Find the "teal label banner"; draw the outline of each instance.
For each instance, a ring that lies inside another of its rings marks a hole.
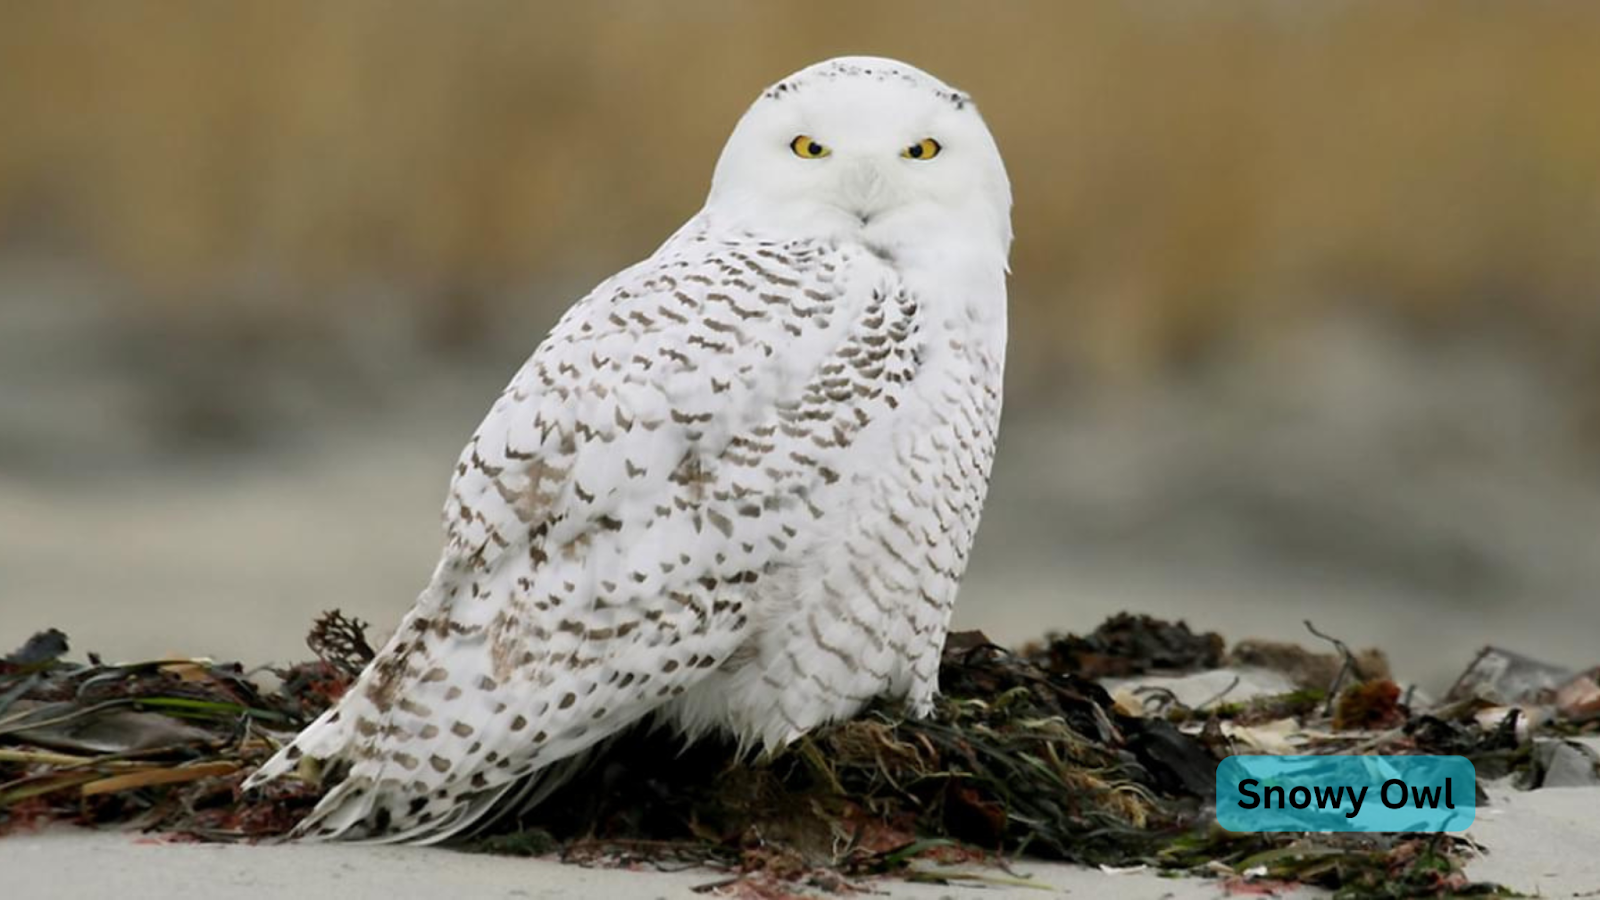
[[[1475,819],[1476,777],[1472,763],[1462,756],[1230,756],[1218,765],[1216,782],[1218,824],[1227,830],[1247,832],[1298,831],[1401,832],[1457,832],[1466,830]]]

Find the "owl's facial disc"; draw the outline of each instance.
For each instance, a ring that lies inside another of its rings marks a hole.
[[[810,67],[767,90],[748,111],[731,136],[718,163],[707,210],[735,219],[749,219],[814,234],[840,234],[872,229],[881,237],[884,229],[914,233],[968,229],[996,242],[1002,254],[1010,241],[1010,187],[994,141],[969,98],[910,65],[876,58],[843,58]]]
[[[838,171],[832,173],[833,202],[842,212],[855,217],[864,225],[883,212],[894,207],[901,200],[896,171],[898,164],[891,162],[883,144],[850,154],[838,165]],[[803,134],[795,137],[788,145],[796,157],[819,165],[828,164],[833,154],[832,146],[821,143],[810,135]],[[902,160],[926,164],[932,162],[944,148],[936,138],[927,137],[900,149],[898,156]]]

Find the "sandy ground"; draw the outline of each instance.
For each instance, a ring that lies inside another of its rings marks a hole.
[[[114,894],[121,900],[255,900],[259,898],[337,896],[345,900],[389,900],[412,897],[528,898],[532,900],[606,897],[675,900],[713,896],[693,890],[726,878],[725,874],[706,870],[647,872],[586,868],[546,859],[514,859],[465,854],[444,849],[308,845],[242,846],[166,843],[119,833],[55,829],[0,839],[0,871],[6,875],[7,896],[35,898],[80,898]],[[1519,794],[1501,786],[1490,791],[1495,806],[1482,809],[1468,834],[1490,851],[1468,867],[1472,877],[1498,882],[1530,895],[1552,898],[1600,896],[1600,859],[1592,850],[1600,841],[1600,817],[1594,816],[1595,788],[1551,789]],[[1066,865],[1022,862],[1011,871],[1033,882],[1032,887],[957,881],[945,886],[888,881],[873,883],[874,895],[911,900],[1023,900],[1053,893],[1121,900],[1205,900],[1229,896],[1218,882],[1195,878],[1169,879],[1146,872],[1115,874]],[[1276,895],[1287,899],[1323,897],[1325,892],[1302,890]],[[970,869],[1000,880],[1010,876],[998,870]]]
[[[562,898],[649,898],[684,900],[714,896],[693,889],[725,880],[727,874],[708,870],[645,872],[586,868],[546,859],[495,858],[437,849],[318,846],[249,847],[152,843],[117,834],[58,830],[0,840],[0,871],[7,872],[7,895],[34,898],[71,898],[103,896],[113,889],[119,900],[255,900],[259,898],[338,896],[342,900],[390,900],[409,897],[524,898],[547,900]],[[1202,881],[1176,881],[1145,873],[1107,875],[1095,870],[1025,863],[1012,871],[1034,882],[1032,887],[915,884],[893,880],[873,883],[875,895],[914,900],[995,900],[1044,896],[1040,888],[1079,896],[1195,900],[1219,896],[1214,886]],[[998,880],[1011,877],[998,870],[982,870]]]
[[[1469,866],[1468,872],[1475,878],[1502,883],[1526,894],[1543,897],[1600,897],[1600,858],[1594,850],[1600,843],[1599,787],[1544,789],[1525,793],[1498,791],[1493,792],[1494,807],[1480,808],[1470,834],[1487,848],[1489,853]]]

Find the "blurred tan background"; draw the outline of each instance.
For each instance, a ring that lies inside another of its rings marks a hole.
[[[431,571],[438,545],[437,512],[455,453],[499,389],[563,308],[595,282],[647,254],[700,204],[722,139],[761,87],[815,60],[851,52],[902,57],[973,93],[1006,155],[1017,196],[1008,410],[992,496],[958,623],[1016,642],[1050,628],[1087,629],[1116,608],[1178,616],[1231,635],[1301,637],[1300,620],[1391,650],[1402,673],[1437,683],[1489,641],[1577,665],[1600,655],[1600,4],[1433,2],[812,3],[127,1],[0,4],[0,646],[52,625],[113,658],[170,650],[267,660],[303,656],[300,636],[317,610],[338,605],[390,628]]]

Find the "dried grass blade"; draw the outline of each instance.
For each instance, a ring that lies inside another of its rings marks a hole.
[[[204,778],[230,774],[240,769],[240,764],[233,762],[210,762],[187,766],[167,768],[153,768],[97,780],[83,785],[81,792],[84,796],[111,793],[150,786],[188,782]]]

